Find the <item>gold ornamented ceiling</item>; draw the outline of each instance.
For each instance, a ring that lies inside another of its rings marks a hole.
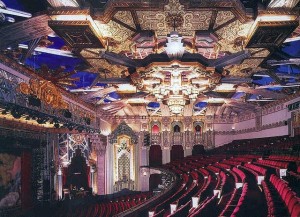
[[[109,0],[102,10],[86,5],[79,1],[52,0],[48,2],[54,7],[48,11],[49,17],[49,25],[72,49],[73,54],[83,59],[89,65],[88,72],[100,74],[87,91],[82,90],[75,93],[88,102],[95,102],[107,115],[139,115],[138,108],[142,114],[165,116],[163,114],[187,115],[191,109],[194,115],[205,114],[205,109],[196,106],[201,102],[211,106],[219,106],[228,113],[237,114],[236,109],[230,107],[226,102],[244,103],[246,109],[254,107],[246,104],[261,105],[259,101],[251,100],[247,101],[249,94],[262,93],[257,95],[261,98],[269,98],[265,92],[257,90],[252,77],[262,72],[262,76],[270,76],[274,78],[276,73],[271,74],[267,61],[270,57],[284,42],[292,37],[300,37],[298,25],[299,11],[295,7],[300,0],[287,1],[281,0],[263,1],[264,7],[247,8],[243,1],[233,0],[166,0],[162,1],[154,0],[137,1],[131,0]],[[115,90],[121,97],[107,105],[102,97],[110,93]],[[176,112],[170,108],[172,103],[179,103],[182,107]],[[274,91],[270,95],[274,96],[274,100],[282,97],[282,93]],[[158,103],[159,107],[150,108],[148,104],[152,102]],[[105,88],[99,88],[96,83],[107,83]],[[240,92],[244,93],[240,98],[233,98]],[[70,4],[73,8],[63,7],[64,4]],[[179,87],[174,89],[174,79]],[[240,87],[249,89],[242,92]],[[97,99],[90,98],[97,95]]]

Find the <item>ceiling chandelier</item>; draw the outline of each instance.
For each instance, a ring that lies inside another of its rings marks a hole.
[[[181,14],[174,13],[174,14],[169,13],[166,17],[166,22],[169,27],[173,27],[173,31],[169,32],[171,33],[167,35],[167,40],[168,42],[166,43],[165,50],[168,56],[171,60],[176,59],[180,59],[184,53],[185,49],[183,44],[182,41],[182,37],[175,29],[183,25],[184,20]]]
[[[167,37],[168,42],[166,44],[165,50],[167,54],[170,59],[180,59],[184,53],[185,49],[182,42],[182,38],[180,34],[179,36],[179,33],[175,31],[172,31]]]

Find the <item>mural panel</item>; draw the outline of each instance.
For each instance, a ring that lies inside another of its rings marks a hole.
[[[0,209],[12,206],[20,205],[21,203],[20,193],[21,189],[21,157],[13,154],[7,153],[0,153]]]

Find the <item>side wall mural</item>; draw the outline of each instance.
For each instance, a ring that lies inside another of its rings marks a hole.
[[[2,208],[19,205],[21,204],[21,157],[14,154],[8,153],[0,153],[0,209]]]

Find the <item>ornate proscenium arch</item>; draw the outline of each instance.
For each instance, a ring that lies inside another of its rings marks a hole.
[[[117,143],[118,137],[118,136],[122,135],[126,135],[130,137],[131,139],[131,143],[133,144],[137,144],[138,142],[138,138],[134,131],[124,122],[123,122],[111,133],[110,138],[110,143],[112,144]]]

